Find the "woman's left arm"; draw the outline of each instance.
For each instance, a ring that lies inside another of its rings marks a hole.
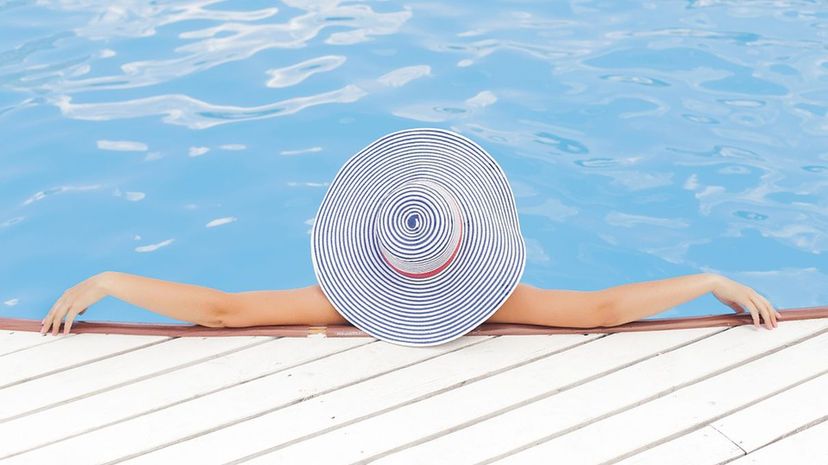
[[[317,284],[301,288],[292,289],[227,292],[207,287],[163,280],[120,272],[107,271],[88,278],[65,292],[53,306],[42,322],[41,334],[46,334],[51,330],[56,335],[65,316],[64,334],[68,334],[76,316],[83,313],[89,306],[109,295],[159,314],[209,327],[241,327],[267,325],[343,324],[348,322],[333,307]]]
[[[52,307],[42,322],[41,334],[47,333],[52,329],[53,335],[57,335],[61,322],[65,316],[64,334],[68,333],[75,317],[96,302],[109,295],[130,303],[173,318],[183,320],[210,327],[221,326],[220,316],[225,312],[228,306],[229,294],[223,291],[207,287],[169,281],[120,272],[106,271],[93,276],[65,291]]]

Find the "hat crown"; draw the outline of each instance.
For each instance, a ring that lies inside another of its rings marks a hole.
[[[441,184],[429,179],[413,179],[403,183],[384,198],[376,216],[376,237],[379,250],[385,262],[397,273],[412,278],[425,278],[433,276],[446,269],[459,251],[462,234],[463,215],[459,203],[452,192]]]

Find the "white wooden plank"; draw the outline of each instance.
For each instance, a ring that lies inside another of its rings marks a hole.
[[[225,428],[142,455],[125,462],[131,465],[139,464],[176,463],[222,464],[276,445],[296,440],[321,430],[332,428],[443,391],[450,388],[573,346],[586,343],[601,336],[596,334],[584,335],[563,335],[503,336],[365,381]],[[318,463],[327,463],[320,455]]]
[[[728,465],[820,465],[828,464],[828,421],[823,421],[818,424],[780,440],[729,463]]]
[[[0,421],[7,421],[13,417],[52,406],[76,398],[171,370],[181,366],[206,360],[244,347],[269,341],[274,338],[263,336],[235,336],[233,337],[180,337],[118,355],[15,385],[0,390]]]
[[[813,375],[816,368],[813,361],[819,359],[828,364],[825,355],[828,351],[828,332],[814,337],[707,379],[677,390],[667,395],[590,424],[584,427],[508,456],[493,463],[504,465],[538,463],[547,457],[557,457],[569,464],[595,464],[622,458],[644,449],[656,442],[699,427],[721,416],[750,404],[757,399],[785,389],[792,384]],[[779,330],[784,324],[768,334]],[[555,430],[547,430],[548,435]]]
[[[711,424],[714,427],[748,453],[766,445],[800,428],[828,416],[828,373],[815,378],[718,420]],[[828,367],[828,362],[824,361],[828,356],[827,352],[823,357],[822,365]],[[820,362],[814,360],[815,364]]]
[[[6,422],[0,423],[0,438],[15,437],[15,441],[0,441],[0,460],[10,455],[48,444],[61,444],[61,439],[81,434],[114,423],[160,409],[267,375],[312,360],[374,342],[374,338],[300,338],[286,337],[250,347],[230,354],[83,398]],[[117,438],[110,443],[125,442],[125,438]],[[257,402],[261,399],[250,398],[247,402]],[[63,451],[56,456],[63,456]]]
[[[303,457],[313,456],[320,464],[349,464],[464,424],[560,389],[564,386],[582,381],[709,335],[723,330],[723,328],[700,328],[673,332],[617,333],[497,375],[386,413],[268,453],[246,463],[252,464],[277,463],[300,463]]]
[[[43,344],[0,357],[0,388],[100,359],[160,342],[170,338],[163,336],[143,336],[112,334],[75,334],[77,335],[41,336],[45,337],[56,337],[62,339],[48,344]]]
[[[710,425],[694,431],[651,448],[613,464],[615,465],[719,465],[744,455],[744,451]]]
[[[59,338],[48,336],[43,336],[38,332],[20,331],[0,330],[0,356],[1,356],[31,347],[59,340]],[[70,334],[65,337],[75,336],[77,334]]]
[[[371,464],[464,464],[479,463],[568,430],[671,391],[678,386],[735,366],[751,358],[828,328],[828,320],[802,320],[781,323],[776,329],[759,331],[751,326],[734,327],[697,342],[513,410],[457,430],[442,434],[438,437],[380,458]],[[442,404],[444,410],[477,409],[499,394],[496,390],[470,396],[451,398],[454,405]],[[584,365],[597,363],[593,360],[583,360]],[[426,415],[416,421],[430,421]],[[626,333],[633,335],[628,341],[634,341],[636,333]],[[480,438],[499,438],[494,441]]]
[[[199,434],[232,422],[240,421],[253,415],[283,407],[310,397],[376,376],[380,374],[491,338],[490,336],[461,337],[442,345],[416,348],[387,343],[370,338],[358,338],[374,342],[286,370],[271,374],[264,373],[259,377],[209,394],[165,409],[154,411],[125,423],[121,422],[60,442],[40,443],[45,446],[6,460],[5,465],[20,463],[41,464],[57,454],[65,454],[80,463],[101,463],[118,459],[138,448],[142,451],[174,441],[192,434]],[[343,347],[351,338],[320,338],[317,342],[326,347],[336,346]],[[236,360],[228,363],[238,370],[244,370],[251,360]],[[216,376],[215,369],[205,372],[202,376]],[[136,392],[146,398],[146,390],[142,388]],[[89,444],[105,444],[107,447],[89,447]],[[215,359],[220,362],[229,360],[232,356]],[[162,380],[170,376],[164,375],[151,380]],[[275,352],[261,356],[278,357]],[[73,414],[64,421],[75,421]],[[304,347],[312,341],[302,340]],[[88,398],[92,400],[108,393]],[[27,419],[28,415],[11,423]],[[173,386],[161,384],[168,390]],[[47,423],[56,423],[52,417]],[[124,407],[112,406],[120,411]],[[134,387],[144,382],[130,385]],[[97,401],[94,408],[99,409]]]

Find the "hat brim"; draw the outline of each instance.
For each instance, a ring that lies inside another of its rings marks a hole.
[[[525,245],[521,233],[513,194],[503,170],[486,151],[470,139],[450,131],[431,128],[415,128],[391,133],[376,140],[351,157],[340,169],[328,189],[316,215],[311,234],[311,253],[315,273],[323,292],[340,315],[362,331],[378,339],[401,345],[424,346],[443,344],[464,335],[488,319],[514,291],[522,276],[525,264]],[[441,272],[429,278],[406,277],[390,268],[383,259],[376,240],[375,221],[384,194],[405,182],[421,178],[438,182],[450,190],[457,200],[463,213],[463,239],[452,263]]]

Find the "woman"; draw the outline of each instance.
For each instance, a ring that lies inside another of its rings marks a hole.
[[[64,334],[69,333],[75,317],[106,296],[111,296],[166,316],[209,327],[241,327],[263,325],[331,325],[348,323],[332,306],[317,284],[298,289],[227,292],[203,286],[168,281],[120,272],[107,271],[88,278],[64,292],[44,318],[41,333],[57,335],[62,321]],[[658,280],[626,284],[595,291],[544,289],[521,283],[505,302],[486,322],[499,323],[514,323],[583,328],[618,325],[656,314],[710,292],[720,301],[738,313],[750,312],[755,327],[759,327],[761,318],[768,330],[776,327],[781,316],[767,299],[751,288],[719,274],[700,273]]]
[[[64,334],[69,332],[75,317],[107,294],[164,315],[210,327],[235,327],[265,325],[325,325],[350,323],[376,338],[399,344],[416,346],[442,344],[467,333],[485,321],[585,328],[617,325],[652,315],[709,292],[738,313],[750,311],[755,327],[762,319],[770,330],[781,315],[757,291],[717,274],[703,273],[656,281],[628,284],[597,291],[542,289],[519,283],[527,257],[513,195],[504,171],[484,149],[459,133],[437,128],[412,128],[384,135],[355,154],[343,165],[330,185],[315,218],[311,239],[311,256],[318,284],[298,289],[229,293],[214,289],[115,272],[103,272],[66,291],[44,318],[41,333],[56,333],[65,318]]]

